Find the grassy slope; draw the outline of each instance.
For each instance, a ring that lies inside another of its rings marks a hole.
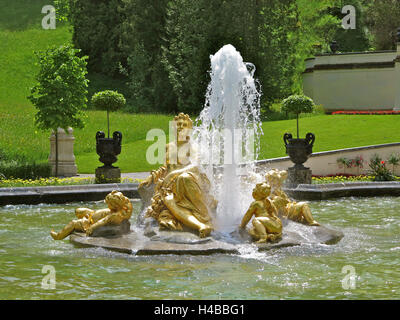
[[[400,125],[400,116],[394,115],[388,115],[384,116],[378,115],[357,115],[353,116],[345,115],[323,115],[312,117],[300,119],[300,135],[303,139],[308,131],[316,134],[316,139],[313,151],[315,152],[362,146],[395,142],[400,142],[400,132],[398,129]],[[264,135],[261,141],[261,158],[267,158],[285,156],[285,151],[283,145],[283,133],[289,132],[295,135],[296,131],[296,120],[265,122],[263,125]]]
[[[48,155],[49,146],[48,137],[50,132],[39,132],[34,125],[35,109],[26,98],[29,93],[29,89],[34,83],[34,79],[37,69],[33,51],[42,49],[51,44],[60,44],[71,41],[71,35],[67,26],[57,25],[57,30],[43,30],[40,23],[42,16],[41,7],[52,2],[47,0],[0,0],[0,81],[0,149],[12,154],[19,153],[27,154],[36,160],[45,161]],[[307,131],[316,134],[315,151],[320,151],[400,141],[399,116],[321,116],[300,119],[300,130],[303,137]],[[157,167],[148,165],[145,159],[146,148],[153,143],[145,141],[147,131],[152,128],[160,128],[166,131],[171,116],[161,115],[135,115],[123,113],[114,113],[110,115],[111,129],[123,132],[123,148],[117,164],[123,172],[144,171]],[[85,129],[75,131],[75,152],[79,173],[92,173],[99,164],[95,148],[95,133],[99,130],[106,130],[106,112],[88,111],[88,117]],[[281,157],[285,155],[282,137],[285,132],[296,133],[295,120],[268,122],[263,123],[264,136],[261,141],[261,158]]]
[[[71,41],[71,34],[67,26],[58,24],[56,30],[42,30],[41,25],[42,16],[41,11],[42,6],[51,2],[47,0],[13,1],[0,0],[1,11],[0,16],[0,149],[10,154],[27,154],[30,158],[40,161],[47,161],[49,146],[49,132],[41,132],[35,128],[34,121],[35,109],[26,98],[35,82],[36,71],[34,51],[43,50],[49,45],[59,45]],[[120,113],[114,113],[110,116],[111,130],[119,130],[123,132],[123,151],[132,150],[132,152],[122,154],[119,163],[123,171],[142,170],[149,170],[149,165],[141,165],[145,157],[137,148],[143,149],[152,143],[144,140],[149,129],[156,127],[167,130],[170,117],[162,115],[136,115]],[[80,172],[92,172],[99,164],[98,157],[95,153],[95,133],[99,130],[106,131],[106,112],[88,111],[87,126],[82,130],[76,130],[75,154]]]

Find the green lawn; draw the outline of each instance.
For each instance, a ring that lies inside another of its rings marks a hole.
[[[400,116],[396,115],[322,115],[311,117],[300,119],[300,135],[303,139],[308,131],[316,135],[313,151],[316,152],[346,148],[388,143],[396,142],[400,142]],[[284,132],[292,133],[294,137],[296,133],[296,120],[287,120],[283,121],[264,122],[263,127],[264,135],[261,140],[261,158],[269,158],[285,156],[283,137]]]
[[[0,14],[0,151],[9,154],[23,154],[38,161],[46,161],[49,150],[49,132],[41,132],[34,127],[35,109],[26,98],[34,82],[36,71],[34,51],[45,49],[48,45],[68,43],[72,38],[68,25],[57,24],[56,30],[41,30],[41,7],[52,2],[47,0],[0,0],[1,9]],[[314,152],[400,141],[400,116],[351,116],[339,115],[335,116],[319,115],[300,119],[300,130],[302,138],[308,132],[313,132],[316,136]],[[119,112],[110,114],[111,130],[120,130],[123,134],[122,152],[117,163],[123,172],[145,171],[158,167],[149,165],[145,160],[146,148],[153,143],[145,140],[148,129],[159,128],[167,132],[170,115],[143,114],[131,114]],[[99,130],[106,131],[106,111],[88,111],[87,125],[83,130],[75,130],[75,154],[79,173],[94,173],[95,168],[100,165],[95,149],[95,133]],[[282,136],[286,132],[296,133],[295,120],[263,122],[264,135],[261,140],[261,158],[284,157],[285,153]],[[91,76],[95,81],[95,86],[107,86],[107,78]],[[110,81],[110,87],[117,84]]]

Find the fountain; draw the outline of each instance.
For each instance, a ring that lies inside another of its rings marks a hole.
[[[326,201],[296,202],[289,198],[281,187],[287,176],[285,171],[271,170],[262,175],[255,173],[254,161],[258,151],[258,136],[261,132],[258,120],[258,106],[259,92],[253,78],[254,67],[242,63],[240,55],[231,45],[213,56],[212,81],[208,89],[205,109],[195,123],[191,140],[193,148],[189,148],[192,162],[187,164],[177,154],[178,149],[189,145],[185,135],[190,131],[191,122],[188,116],[181,114],[176,117],[177,140],[168,146],[171,160],[145,180],[141,189],[146,210],[140,212],[141,201],[131,200],[132,207],[123,199],[121,217],[130,218],[132,225],[128,233],[102,222],[86,234],[80,231],[70,234],[70,241],[78,247],[83,246],[88,249],[76,249],[64,241],[53,241],[48,232],[51,227],[62,231],[66,222],[59,216],[84,205],[67,198],[64,205],[49,204],[0,206],[0,284],[7,289],[0,293],[0,299],[244,299],[351,299],[392,298],[399,288],[397,278],[397,255],[400,231],[399,215],[400,199],[394,197],[337,199]],[[273,232],[259,214],[253,225],[264,226],[260,233],[250,229],[250,234],[237,230],[248,223],[253,201],[251,197],[254,188],[255,201],[264,201],[263,214],[270,216],[276,215],[283,225]],[[102,220],[102,212],[113,213],[113,208],[104,209],[104,202],[89,202],[76,211],[78,218],[95,218],[94,224]],[[56,290],[41,288],[40,281],[49,267],[56,269]],[[230,141],[243,145],[241,158],[236,151],[229,150]],[[356,287],[348,286],[346,270],[353,270]],[[190,211],[182,210],[179,194],[193,200],[186,206]],[[328,229],[318,224],[334,225],[345,233]],[[242,71],[227,70],[225,65],[228,61]],[[207,211],[200,209],[196,213],[194,203],[207,205]],[[225,106],[240,106],[246,115]],[[112,234],[105,234],[104,226],[114,228]],[[226,83],[237,86],[219,91]],[[239,129],[234,135],[225,128]],[[233,152],[238,156],[224,162]],[[240,95],[247,90],[250,96]],[[267,240],[255,244],[253,240]],[[266,232],[268,239],[261,238]],[[224,96],[229,91],[233,96]],[[190,191],[199,192],[193,196]]]
[[[211,80],[207,90],[205,107],[197,121],[198,125],[194,130],[195,140],[201,151],[199,159],[203,169],[210,178],[218,204],[215,220],[216,229],[223,232],[232,232],[239,224],[242,216],[251,199],[252,184],[240,177],[255,177],[254,162],[258,157],[259,147],[259,138],[262,133],[260,117],[260,93],[254,78],[255,66],[249,63],[244,63],[240,53],[231,45],[226,45],[211,57]],[[216,166],[220,167],[220,175],[214,179],[214,170]]]
[[[194,126],[189,116],[181,113],[174,118],[173,125],[175,139],[165,146],[166,152],[165,163],[138,186],[144,206],[138,218],[138,226],[130,233],[111,238],[89,237],[76,231],[70,238],[72,242],[79,245],[98,246],[138,254],[158,254],[163,253],[186,254],[239,253],[239,246],[257,240],[257,248],[262,251],[280,247],[297,245],[303,241],[311,241],[319,243],[336,243],[344,236],[341,232],[328,229],[319,225],[313,218],[307,203],[291,201],[281,189],[281,184],[286,177],[285,172],[271,171],[264,177],[256,172],[255,163],[259,150],[259,139],[262,134],[260,116],[260,91],[254,77],[255,66],[244,62],[239,52],[231,45],[226,45],[211,57],[211,80],[207,90],[205,106]],[[246,231],[245,227],[253,216],[253,228]],[[298,227],[300,223],[307,225],[307,231]]]

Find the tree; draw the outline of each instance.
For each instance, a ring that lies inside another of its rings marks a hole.
[[[109,121],[109,112],[117,111],[117,110],[122,108],[126,103],[126,101],[123,95],[115,91],[107,90],[94,94],[91,101],[95,108],[101,110],[106,110],[107,112],[107,117],[108,139],[109,137],[110,130]]]
[[[400,26],[400,2],[397,0],[369,0],[366,14],[367,16],[367,24],[373,36],[373,42],[377,50],[388,50],[395,49],[397,41],[397,30]]]
[[[289,35],[296,28],[295,9],[295,0],[253,0],[249,1],[235,0],[228,1],[224,0],[206,1],[175,0],[169,2],[167,9],[166,36],[169,41],[163,48],[163,64],[168,72],[168,76],[177,99],[178,109],[184,112],[195,113],[202,109],[204,102],[204,95],[209,81],[210,55],[218,51],[223,45],[232,44],[241,54],[245,61],[252,62],[256,67],[255,75],[260,81],[263,93],[262,103],[267,104],[277,99],[285,96],[290,92],[294,73],[293,59],[295,46],[290,40]]]
[[[55,175],[58,176],[58,129],[59,127],[67,131],[67,127],[83,128],[84,124],[82,117],[84,116],[83,109],[86,108],[88,80],[85,77],[87,73],[86,67],[87,63],[86,61],[87,57],[78,57],[77,54],[81,51],[68,45],[57,47],[52,47],[44,51],[37,52],[39,71],[36,79],[38,83],[31,89],[31,94],[28,98],[37,109],[38,111],[35,116],[35,123],[39,129],[44,130],[52,129],[55,133],[56,141],[56,162]]]
[[[342,6],[347,5],[352,5],[356,10],[356,29],[344,29],[341,24],[337,29],[334,35],[334,39],[338,42],[339,47],[339,51],[346,52],[355,52],[366,51],[370,49],[370,41],[367,29],[366,20],[366,8],[362,0],[348,0],[344,2],[336,0],[334,6],[330,10],[331,14],[341,20],[346,16],[342,12]]]
[[[73,26],[73,42],[76,47],[81,49],[83,55],[89,56],[88,63],[88,68],[90,72],[95,72],[104,74],[115,77],[120,76],[120,65],[126,65],[126,58],[122,54],[120,46],[121,38],[121,25],[125,18],[124,12],[121,9],[122,0],[69,0],[68,17]]]
[[[332,0],[296,0],[296,11],[297,27],[290,36],[292,42],[296,49],[294,57],[295,61],[294,63],[296,70],[294,77],[294,85],[291,91],[299,93],[302,92],[302,74],[305,68],[305,59],[318,54],[329,51],[329,44],[334,38],[336,32],[340,26],[340,22],[338,18],[332,15],[329,11],[332,4]]]
[[[126,17],[123,22],[121,28],[121,50],[124,57],[127,57],[126,74],[128,77],[128,84],[132,92],[133,99],[138,111],[153,111],[172,112],[177,111],[176,101],[176,97],[170,83],[169,76],[162,62],[162,47],[168,43],[165,31],[167,0],[123,0],[121,10]]]
[[[54,0],[54,5],[56,9],[57,19],[60,21],[68,21],[70,18],[70,2],[74,0]]]

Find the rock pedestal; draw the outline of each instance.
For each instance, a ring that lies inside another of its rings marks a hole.
[[[123,235],[129,233],[131,224],[128,220],[124,220],[121,224],[117,225],[108,225],[100,227],[94,230],[91,236],[94,237],[114,237]]]
[[[105,167],[98,167],[95,171],[95,182],[100,184],[103,183],[120,183],[121,179],[121,172],[119,168],[115,167],[109,167],[103,166]]]
[[[58,176],[68,177],[77,175],[77,167],[75,162],[75,158],[73,150],[74,138],[72,128],[68,128],[67,133],[59,127],[57,131],[58,139]],[[53,131],[50,137],[50,154],[48,160],[52,171],[52,175],[55,175],[56,161],[56,139],[55,134]]]
[[[186,255],[234,254],[240,254],[240,249],[244,246],[251,248],[255,248],[259,251],[265,251],[287,247],[298,246],[305,244],[327,244],[331,245],[337,243],[343,238],[344,234],[340,231],[329,229],[323,226],[310,227],[286,219],[282,220],[283,226],[282,239],[276,242],[259,244],[253,243],[246,231],[236,231],[228,238],[214,231],[209,238],[199,238],[194,232],[159,230],[159,227],[148,224],[143,231],[137,228],[129,233],[119,236],[87,237],[84,233],[74,232],[70,237],[70,241],[78,246],[91,247],[101,247],[109,250],[131,254],[140,255],[159,255],[163,254]]]
[[[312,172],[310,168],[303,167],[301,168],[292,167],[288,169],[288,178],[286,184],[290,187],[294,187],[300,184],[311,184],[312,182]]]

